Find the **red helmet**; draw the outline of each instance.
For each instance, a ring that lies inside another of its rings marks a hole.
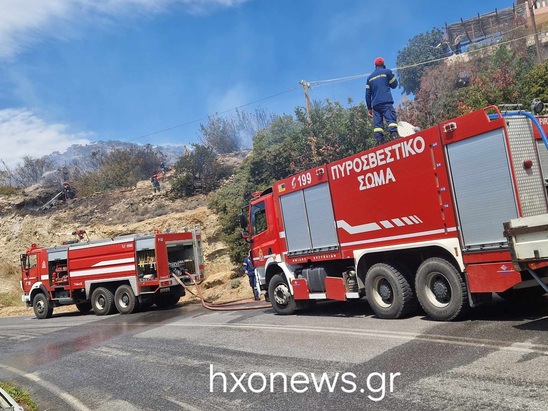
[[[379,58],[376,58],[374,63],[376,67],[377,66],[384,66],[385,64],[384,59],[381,57],[377,57]]]

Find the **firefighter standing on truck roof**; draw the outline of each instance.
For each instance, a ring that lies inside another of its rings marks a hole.
[[[386,68],[383,57],[379,57],[374,61],[375,69],[367,79],[366,86],[366,93],[365,97],[368,110],[370,115],[373,116],[375,137],[377,141],[377,146],[385,142],[384,127],[384,120],[386,120],[391,140],[398,137],[396,112],[393,106],[394,102],[390,89],[395,89],[398,84],[396,77],[391,70]]]

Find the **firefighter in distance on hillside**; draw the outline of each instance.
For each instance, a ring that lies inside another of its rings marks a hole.
[[[160,183],[157,177],[157,175],[153,175],[150,180],[153,187],[153,193],[160,192]]]
[[[71,199],[75,197],[75,194],[70,185],[66,180],[64,183],[63,181],[63,189],[65,196],[65,200],[67,200]]]

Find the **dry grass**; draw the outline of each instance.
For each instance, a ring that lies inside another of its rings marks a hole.
[[[22,302],[21,297],[21,293],[17,293],[13,291],[8,291],[10,292],[0,292],[0,308],[18,306],[23,307],[26,305]]]
[[[0,309],[4,307],[10,307],[15,306],[24,307],[25,305],[21,300],[20,275],[18,267],[12,264],[4,263],[0,268],[0,277],[2,280],[0,284]]]

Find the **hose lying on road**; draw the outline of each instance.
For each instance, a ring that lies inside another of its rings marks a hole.
[[[245,299],[221,303],[214,303],[205,299],[202,294],[200,285],[191,277],[197,293],[192,292],[176,274],[172,273],[172,275],[176,280],[186,291],[200,299],[202,306],[208,310],[221,311],[234,311],[245,310],[262,309],[271,307],[271,303],[259,303]]]

